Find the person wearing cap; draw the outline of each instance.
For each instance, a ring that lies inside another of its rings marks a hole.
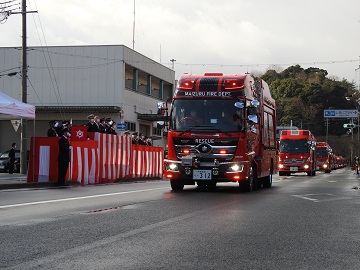
[[[117,135],[116,128],[116,122],[115,122],[111,120],[108,122],[109,126],[109,127],[106,131],[107,134]]]
[[[87,131],[90,132],[99,132],[99,129],[96,123],[95,122],[95,116],[92,114],[91,114],[87,117],[89,120],[90,121],[86,124],[87,128]]]
[[[100,116],[97,116],[97,114],[94,118],[95,121],[94,121],[97,126],[99,130],[100,133],[99,123],[100,125]]]
[[[98,120],[100,120],[99,123],[99,132],[102,133],[106,133],[105,118],[106,117],[103,117]]]
[[[56,137],[60,136],[58,134],[58,132],[56,128],[58,126],[58,122],[54,120],[50,121],[49,120],[50,127],[47,132],[47,136],[50,137]]]
[[[142,132],[141,134],[140,132],[138,142],[139,145],[146,145],[146,144],[144,140],[145,137]]]
[[[130,134],[130,131],[128,130],[127,129],[124,133],[124,134],[127,138]]]
[[[138,143],[139,138],[138,133],[139,132],[134,132],[132,135],[132,143],[137,145]]]
[[[70,160],[70,153],[69,151],[70,147],[68,138],[71,136],[69,131],[68,128],[63,128],[62,131],[62,135],[59,140],[58,143],[59,147],[58,160],[58,185],[61,186],[65,185],[65,180]]]

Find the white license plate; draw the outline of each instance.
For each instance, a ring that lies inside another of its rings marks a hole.
[[[290,171],[295,172],[299,171],[298,170],[298,167],[290,167]]]
[[[196,180],[211,180],[211,170],[193,170],[193,179]]]

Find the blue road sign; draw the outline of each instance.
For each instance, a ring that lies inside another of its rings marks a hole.
[[[126,129],[126,123],[117,123],[116,126],[117,129],[121,131],[125,131]]]
[[[324,118],[357,118],[358,116],[358,110],[324,110]]]

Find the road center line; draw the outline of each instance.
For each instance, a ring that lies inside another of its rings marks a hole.
[[[85,196],[80,197],[76,197],[60,199],[41,201],[24,203],[0,206],[0,209],[4,209],[16,207],[26,206],[43,204],[50,203],[61,202],[79,200],[95,198],[102,197],[120,195],[124,195],[133,193],[137,193],[151,191],[164,189],[168,189],[168,187],[163,187],[161,188],[157,188],[138,190],[128,191],[113,193],[102,194]]]

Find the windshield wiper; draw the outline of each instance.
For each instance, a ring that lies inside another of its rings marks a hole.
[[[182,136],[184,133],[189,132],[199,127],[197,126],[190,126],[190,128],[186,130],[181,132],[179,136]]]

